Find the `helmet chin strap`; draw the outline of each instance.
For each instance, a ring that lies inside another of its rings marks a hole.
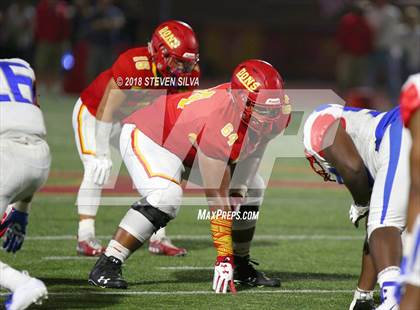
[[[151,56],[152,56],[152,60],[154,58],[154,54],[155,54],[153,50],[152,43],[150,42],[148,42],[147,45],[148,50]]]

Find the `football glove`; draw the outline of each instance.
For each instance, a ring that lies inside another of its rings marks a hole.
[[[217,293],[227,293],[229,287],[230,292],[234,294],[236,293],[236,289],[234,285],[233,278],[233,257],[227,256],[218,256],[215,265],[213,283],[212,289]]]
[[[107,156],[101,156],[99,157],[95,157],[93,161],[93,180],[97,185],[101,186],[105,184],[107,182],[111,172],[112,167],[112,163],[111,159]]]
[[[369,210],[369,206],[360,206],[353,203],[350,208],[349,211],[349,218],[356,228],[358,228],[359,222],[360,220],[368,215]]]
[[[4,216],[0,224],[0,238],[5,234],[5,239],[3,243],[3,248],[8,252],[12,252],[14,253],[20,249],[24,241],[25,236],[26,232],[26,227],[28,223],[28,214],[24,212],[19,211],[15,209],[11,209],[9,213]]]

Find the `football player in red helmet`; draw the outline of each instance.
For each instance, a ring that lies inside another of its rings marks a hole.
[[[409,128],[413,141],[410,156],[410,174],[411,180],[409,201],[407,217],[407,232],[403,250],[404,252],[402,266],[402,279],[405,286],[405,293],[401,301],[400,310],[420,309],[420,172],[420,78],[420,72],[411,76],[403,87],[400,100],[401,104],[401,113],[403,120],[405,126]]]
[[[231,80],[231,87],[233,96],[236,104],[239,104],[239,108],[244,111],[242,119],[248,126],[256,132],[263,134],[270,133],[275,122],[281,115],[281,107],[283,107],[284,99],[283,91],[284,83],[282,78],[278,72],[267,62],[253,59],[242,63],[236,67]]]
[[[148,48],[158,71],[164,76],[190,76],[199,60],[198,47],[198,43],[194,32],[188,24],[178,21],[167,21],[158,26],[152,36],[151,42],[148,43]]]
[[[130,49],[121,54],[111,68],[104,71],[83,91],[75,106],[73,113],[73,125],[78,152],[83,163],[85,173],[78,193],[77,202],[79,217],[78,240],[77,250],[78,254],[89,256],[98,256],[105,250],[95,238],[95,219],[100,201],[102,188],[109,176],[112,165],[110,154],[110,136],[119,136],[120,125],[115,116],[121,112],[123,103],[132,101],[124,90],[137,89],[142,89],[144,92],[137,92],[136,102],[142,101],[148,103],[145,90],[162,89],[172,93],[193,89],[194,87],[179,84],[168,86],[157,83],[159,77],[174,77],[177,82],[179,77],[194,77],[198,78],[200,74],[198,64],[199,56],[198,52],[199,46],[195,33],[189,25],[181,21],[171,20],[160,24],[153,34],[151,41],[147,47],[138,47]],[[149,249],[151,253],[173,256],[186,255],[186,249],[175,247],[166,236],[164,228],[151,237]]]
[[[127,288],[127,283],[122,277],[120,265],[158,229],[164,226],[178,214],[182,198],[182,171],[197,168],[213,215],[220,211],[223,216],[212,216],[210,220],[212,236],[217,253],[213,284],[213,289],[218,293],[235,292],[233,281],[252,286],[280,286],[280,280],[269,278],[254,268],[250,256],[250,247],[254,234],[257,217],[248,215],[256,214],[263,200],[265,184],[258,172],[259,166],[267,145],[271,139],[283,132],[290,120],[290,105],[283,91],[283,80],[275,68],[266,62],[259,60],[249,60],[240,64],[235,70],[230,83],[225,83],[212,88],[158,98],[153,104],[137,111],[125,119],[120,139],[123,159],[136,187],[143,198],[132,206],[120,223],[118,229],[103,255],[99,259],[90,274],[89,283],[106,288]],[[233,207],[237,216],[228,217]]]

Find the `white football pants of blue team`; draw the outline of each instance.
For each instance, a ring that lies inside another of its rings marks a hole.
[[[48,177],[51,161],[50,151],[48,145],[45,140],[37,136],[14,132],[7,132],[0,135],[0,216],[4,212],[7,206],[12,203],[29,198],[45,183]]]
[[[371,197],[367,231],[369,236],[375,229],[389,226],[398,228],[403,231],[406,224],[406,216],[409,193],[409,182],[410,178],[409,167],[409,155],[411,147],[411,138],[407,129],[403,128],[401,122],[393,122],[386,130],[378,151],[372,150],[369,166],[369,170],[374,171],[374,184]]]

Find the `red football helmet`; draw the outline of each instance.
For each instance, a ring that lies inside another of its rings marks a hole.
[[[160,24],[154,32],[150,43],[149,44],[149,50],[160,73],[164,76],[188,76],[192,71],[196,65],[199,59],[198,49],[199,50],[198,42],[194,32],[190,26],[182,21],[171,20]]]
[[[249,127],[258,132],[265,133],[271,130],[273,122],[280,118],[285,109],[290,109],[288,101],[288,97],[284,95],[283,89],[284,85],[283,79],[275,68],[267,62],[260,60],[252,59],[241,63],[235,69],[231,81],[231,88],[234,101],[243,110],[242,121],[246,123]]]

